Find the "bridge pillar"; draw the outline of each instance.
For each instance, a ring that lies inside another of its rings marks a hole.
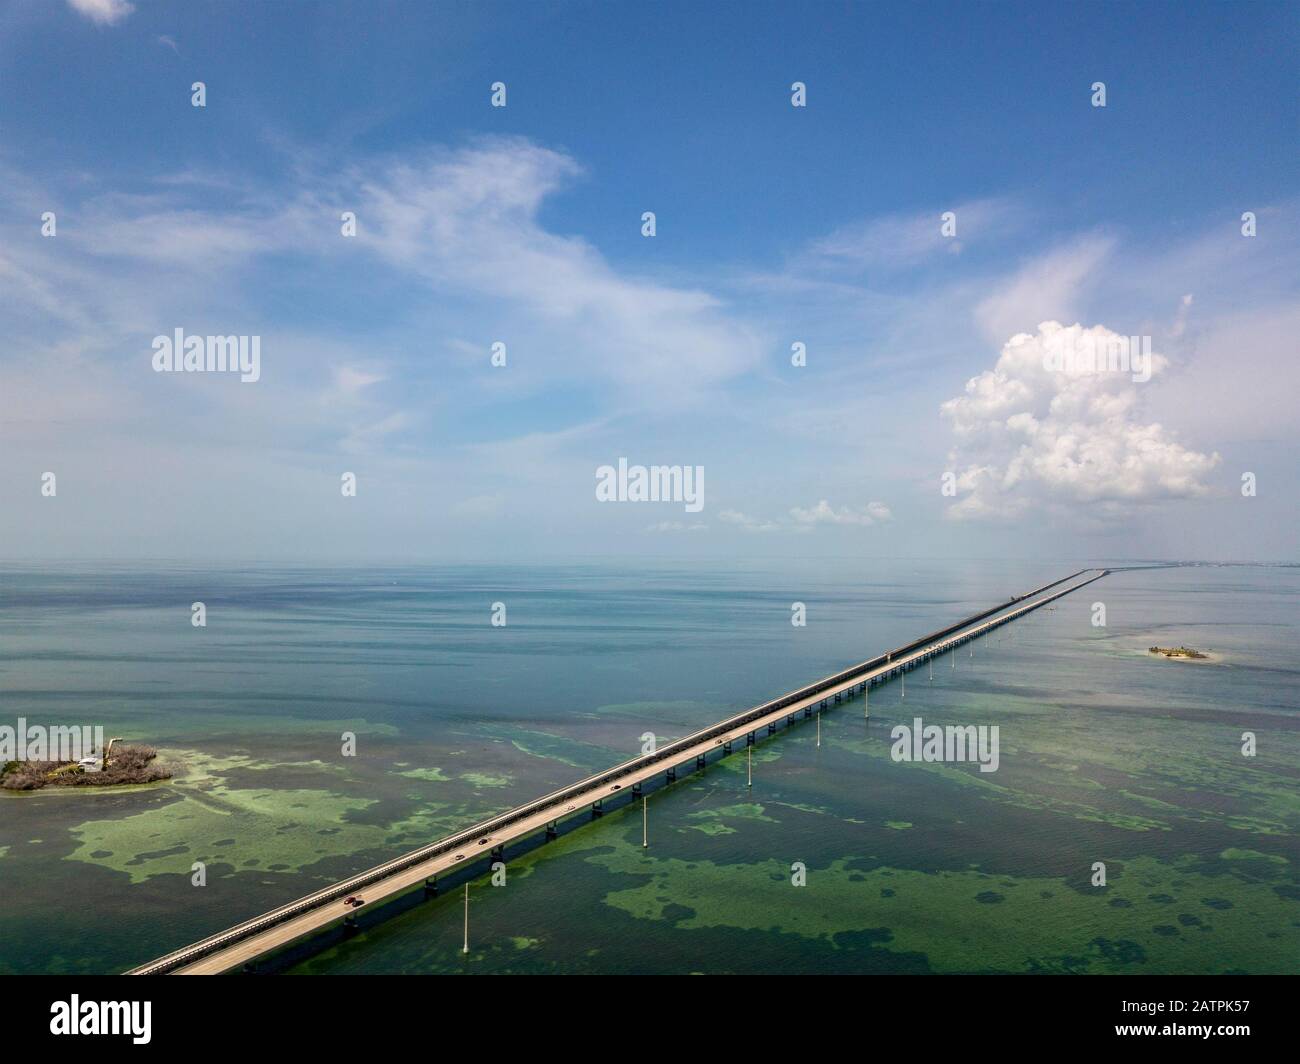
[[[600,818],[603,814],[603,809],[601,804],[604,799],[598,799],[592,806],[592,819]]]
[[[805,719],[812,717],[812,710],[811,706],[805,706],[803,710],[803,715]]]
[[[724,742],[723,748],[725,754],[730,754],[732,751],[732,744],[730,740]]]
[[[837,692],[834,696],[834,704],[841,704],[842,698],[841,693]]]
[[[494,861],[504,861],[504,844],[492,847],[491,856]]]
[[[350,914],[344,918],[344,934],[354,934],[357,930],[356,920],[355,915]]]
[[[546,840],[552,840],[558,837],[558,832],[556,822],[551,822],[546,825],[545,832],[545,836]]]
[[[632,793],[634,797],[641,796],[642,792],[642,784],[639,782],[633,784],[632,789]]]
[[[751,746],[755,745],[755,737],[753,732],[747,734],[746,739],[746,745]]]
[[[768,733],[770,735],[776,734],[777,726],[775,722],[769,722],[767,727]]]
[[[701,754],[696,757],[696,765],[697,769],[703,769],[706,765],[706,755]]]
[[[436,897],[438,892],[436,877],[432,876],[426,878],[423,887],[426,897]]]
[[[675,782],[677,778],[675,767],[667,769],[666,778],[668,782]]]

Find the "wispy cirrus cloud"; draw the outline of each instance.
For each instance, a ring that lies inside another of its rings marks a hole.
[[[807,265],[877,273],[894,273],[914,268],[940,254],[960,254],[969,240],[990,243],[1002,242],[1025,225],[1027,209],[1010,198],[989,198],[935,208],[929,211],[885,215],[842,227],[812,242],[801,256],[800,263]],[[945,235],[943,226],[945,213],[952,213],[953,234]]]

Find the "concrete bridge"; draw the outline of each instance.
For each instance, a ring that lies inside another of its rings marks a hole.
[[[126,974],[215,974],[251,965],[258,959],[337,923],[352,921],[354,912],[343,900],[363,892],[368,908],[418,887],[436,894],[436,877],[487,855],[503,860],[506,845],[539,832],[555,838],[558,822],[590,809],[593,818],[601,815],[605,803],[626,793],[639,797],[644,784],[662,777],[674,782],[680,769],[703,768],[711,755],[728,756],[739,741],[752,746],[760,730],[774,735],[778,727],[845,701],[1091,583],[1111,570],[1082,570],[962,620],[912,642],[710,726],[588,778],[507,811],[466,829],[135,968]]]

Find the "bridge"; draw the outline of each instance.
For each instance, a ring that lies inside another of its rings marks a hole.
[[[364,890],[368,908],[418,887],[436,893],[436,877],[489,853],[494,860],[504,859],[505,846],[544,830],[548,839],[556,837],[559,822],[589,808],[594,819],[602,814],[604,803],[626,791],[638,797],[644,784],[663,775],[666,782],[676,781],[678,770],[705,767],[711,754],[729,755],[739,740],[753,746],[757,732],[776,733],[778,726],[833,706],[915,668],[940,655],[1084,587],[1112,571],[1085,569],[999,604],[886,653],[695,732],[646,754],[529,802],[131,970],[128,974],[217,974],[253,964],[258,959],[338,923],[353,921],[353,911],[344,900]]]

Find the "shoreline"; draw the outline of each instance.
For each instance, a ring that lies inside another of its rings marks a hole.
[[[115,784],[86,786],[68,785],[48,786],[30,789],[18,789],[0,788],[0,798],[8,796],[19,798],[27,798],[54,793],[71,794],[95,793],[100,794],[120,794],[124,791],[156,787],[172,783],[176,777],[169,777],[163,779],[140,782],[130,782]]]
[[[1152,652],[1149,647],[1141,650],[1141,654],[1148,659],[1157,659],[1163,661],[1205,665],[1214,664],[1223,664],[1226,660],[1226,656],[1222,653],[1208,650],[1198,651],[1199,657],[1190,657],[1183,655],[1170,655]]]

